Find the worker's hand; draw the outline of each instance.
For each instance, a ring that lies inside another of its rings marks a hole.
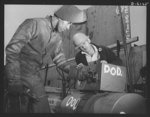
[[[20,66],[18,61],[14,61],[14,62],[6,64],[5,69],[5,75],[8,85],[8,92],[12,94],[16,94],[21,93],[23,92],[23,88],[22,81],[20,79],[21,75],[20,77],[20,67],[18,66]]]
[[[76,79],[78,74],[78,70],[76,65],[71,65],[70,68],[68,76],[69,79]]]
[[[85,66],[81,63],[77,65],[76,68],[79,69]]]
[[[69,77],[70,78],[72,79],[85,80],[87,75],[88,75],[88,72],[87,67],[82,64],[81,64],[77,65],[78,66],[74,65],[70,66]]]
[[[79,66],[78,64],[77,71],[78,69],[77,79],[81,81],[86,80],[86,79],[89,75],[88,71],[88,67],[82,64],[80,64]]]
[[[103,60],[99,61],[102,63],[107,63],[107,61]]]

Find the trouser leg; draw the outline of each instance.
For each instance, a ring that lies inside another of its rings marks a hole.
[[[19,113],[20,112],[19,103],[19,96],[18,95],[14,95],[10,94],[8,95],[7,104],[7,113]]]
[[[20,105],[20,112],[23,113],[28,113],[29,111],[28,110],[28,106],[30,102],[29,101],[29,97],[26,95],[24,94],[20,96],[20,102],[21,100]]]
[[[46,95],[45,90],[43,86],[44,85],[39,84],[39,85],[34,87],[33,90],[33,94],[35,94],[35,95],[38,99],[38,101],[35,101],[33,104],[33,112],[38,113],[49,113],[50,111],[48,100],[48,96]]]
[[[37,101],[30,101],[32,102],[31,106],[32,104],[32,112],[35,113],[49,113],[50,111],[49,107],[48,98],[46,94],[45,89],[43,83],[43,82],[39,76],[37,75],[29,75],[25,77],[23,77],[22,81],[23,79],[23,81],[26,85],[31,91],[31,94],[37,98],[39,100]],[[31,110],[30,111],[31,113]]]
[[[31,109],[30,112],[37,113],[49,113],[50,109],[49,108],[48,98],[47,98],[44,86],[44,82],[41,77],[39,71],[38,73],[38,69],[39,69],[37,65],[32,62],[25,60],[27,61],[23,61],[22,59],[21,63],[20,68],[21,66],[21,79],[24,85],[28,88],[29,88],[32,95],[33,96],[37,97],[38,99],[38,101],[32,101],[28,103],[31,103],[31,105],[29,109]]]

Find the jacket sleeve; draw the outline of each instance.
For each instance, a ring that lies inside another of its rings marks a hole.
[[[81,63],[82,63],[81,58],[81,53],[79,51],[75,56],[75,60],[77,65]]]
[[[6,68],[5,66],[6,74],[8,75],[7,77],[15,79],[18,79],[20,76],[20,70],[19,55],[21,51],[21,50],[24,46],[32,37],[33,33],[36,28],[32,26],[34,25],[33,24],[32,19],[28,19],[26,20],[19,26],[17,30],[13,36],[11,40],[8,44],[6,48]]]
[[[6,62],[14,62],[14,60],[18,60],[19,56],[19,54],[24,45],[29,41],[30,41],[30,40],[32,37],[35,27],[33,27],[33,23],[32,21],[34,20],[30,19],[25,20],[21,25],[20,25],[15,33],[12,38],[8,45],[7,44],[6,51]]]
[[[99,52],[101,57],[100,60],[105,60],[109,63],[117,65],[122,65],[122,62],[120,58],[115,55],[115,54],[111,49],[104,46],[100,46],[101,49],[102,47],[102,51]]]
[[[62,70],[67,73],[69,73],[70,66],[66,61],[66,59],[63,47],[62,37],[60,37],[60,34],[57,38],[57,42],[56,40],[55,45],[56,46],[54,51],[54,55],[53,53],[52,56],[51,55],[53,61],[56,65],[56,66]]]
[[[84,65],[88,65],[85,55],[81,53],[81,51],[77,53],[75,57],[75,62],[76,60],[77,65],[81,63]]]

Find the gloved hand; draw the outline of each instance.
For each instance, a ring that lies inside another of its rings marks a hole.
[[[78,70],[76,65],[71,65],[70,67],[69,74],[68,75],[69,79],[76,79],[78,74]]]
[[[78,80],[82,81],[88,79],[86,78],[90,77],[90,75],[88,71],[88,67],[82,64],[79,64],[77,67],[78,71],[77,76]]]
[[[78,66],[74,65],[70,66],[69,77],[69,78],[73,79],[77,79],[81,81],[85,80],[87,76],[88,77],[89,76],[88,69],[88,67],[87,67],[82,64],[83,65],[79,64]]]
[[[23,92],[23,86],[21,81],[20,80],[20,73],[19,69],[20,71],[19,64],[17,61],[14,61],[14,62],[6,64],[5,69],[5,74],[8,85],[8,92],[12,94],[19,94]]]

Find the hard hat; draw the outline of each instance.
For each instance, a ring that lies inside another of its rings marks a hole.
[[[77,8],[76,6],[72,5],[63,5],[62,7],[57,10],[54,14],[55,16],[63,20],[68,21],[72,23],[81,23],[86,21],[87,19],[85,12]]]

